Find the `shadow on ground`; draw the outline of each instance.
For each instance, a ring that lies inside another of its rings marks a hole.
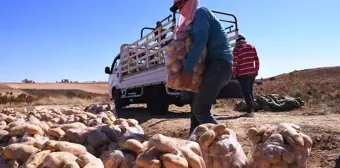
[[[169,111],[168,113],[164,114],[156,114],[149,112],[148,112],[146,108],[138,107],[134,107],[136,108],[126,108],[119,111],[119,118],[130,118],[138,120],[139,123],[142,124],[146,122],[151,119],[164,119],[154,123],[157,124],[158,124],[167,120],[176,119],[188,119],[191,117],[191,113],[189,112],[177,112]],[[234,116],[218,115],[213,115],[215,116],[217,120],[231,120],[241,118],[239,115]]]

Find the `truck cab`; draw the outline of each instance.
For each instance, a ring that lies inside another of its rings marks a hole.
[[[183,106],[192,102],[194,93],[178,90],[174,90],[166,87],[166,78],[167,76],[165,68],[165,53],[167,45],[172,41],[176,32],[176,18],[177,14],[173,13],[164,19],[156,23],[156,27],[144,27],[141,31],[141,37],[133,43],[121,45],[119,54],[115,57],[111,67],[105,67],[105,73],[109,75],[109,93],[115,104],[116,110],[118,111],[131,104],[135,104],[146,103],[149,111],[163,114],[167,112],[170,104],[173,104],[177,106]],[[238,33],[237,19],[234,15],[227,13],[212,10],[213,13],[222,17],[227,17],[230,19],[220,19],[221,23],[226,23],[225,29],[232,48],[235,46]],[[243,98],[237,80],[231,80],[230,82],[226,83],[217,98]]]

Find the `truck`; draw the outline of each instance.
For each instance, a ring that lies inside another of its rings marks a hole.
[[[173,104],[180,107],[192,103],[195,93],[185,91],[170,89],[166,85],[165,54],[167,46],[174,38],[176,31],[176,18],[179,14],[174,12],[162,20],[157,22],[155,27],[145,27],[141,29],[141,35],[139,40],[129,44],[122,44],[120,48],[120,52],[113,60],[111,67],[105,67],[105,73],[109,75],[108,79],[109,87],[109,94],[115,105],[116,110],[120,110],[125,107],[132,104],[146,104],[149,112],[161,114],[167,113],[169,105]],[[220,21],[224,26],[226,23],[225,29],[232,49],[235,45],[238,34],[238,25],[236,16],[232,14],[213,10],[212,12],[222,18]],[[238,82],[234,78],[224,85],[216,99],[238,98],[242,98],[242,96]],[[148,34],[144,32],[149,31]]]

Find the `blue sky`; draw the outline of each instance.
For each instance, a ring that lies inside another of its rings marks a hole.
[[[66,78],[72,80],[84,81],[89,80],[107,80],[107,76],[104,72],[104,67],[110,65],[117,54],[121,44],[134,42],[139,38],[141,28],[155,26],[156,21],[162,19],[170,14],[169,8],[174,0],[149,0],[145,1],[133,0],[128,1],[106,0],[97,1],[93,0],[0,0],[0,82],[16,82],[26,78],[32,79],[38,82],[52,82]],[[261,63],[259,77],[267,77],[295,70],[326,66],[340,66],[340,58],[337,50],[340,45],[340,11],[336,8],[340,7],[340,0],[327,0],[321,1],[311,0],[289,0],[283,1],[263,0],[259,1],[245,0],[230,1],[226,0],[201,0],[201,6],[216,10],[228,12],[237,15],[239,22],[239,29],[247,38],[250,43],[254,44],[257,48]]]

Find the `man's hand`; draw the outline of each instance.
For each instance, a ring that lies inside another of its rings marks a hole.
[[[193,75],[186,72],[182,72],[184,71],[180,72],[181,80],[182,78],[182,83],[184,88],[189,88],[191,86],[192,82]]]

